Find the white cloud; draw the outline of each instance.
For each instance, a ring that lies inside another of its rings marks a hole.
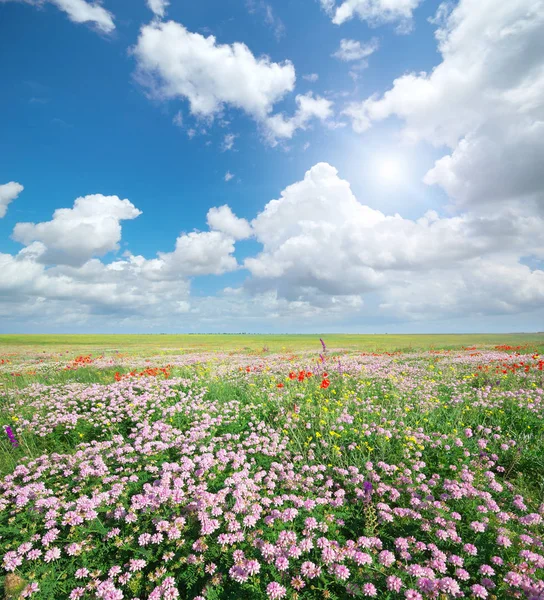
[[[389,216],[358,202],[346,181],[339,178],[335,169],[326,163],[319,163],[308,171],[303,180],[287,187],[278,200],[272,200],[252,222],[253,235],[264,246],[261,254],[246,259],[244,264],[253,277],[248,286],[259,291],[274,289],[287,299],[310,298],[312,293],[337,297],[362,297],[368,293],[375,293],[382,297],[384,307],[389,307],[391,298],[403,294],[424,297],[426,280],[436,297],[441,288],[447,303],[447,280],[472,281],[475,287],[481,265],[498,272],[503,264],[510,264],[512,273],[526,274],[528,269],[518,262],[525,254],[544,258],[544,219],[530,212],[512,208],[487,215],[465,214],[443,219],[431,211],[418,220],[405,219],[399,215]],[[535,308],[544,300],[543,271],[535,271],[521,295],[516,286],[492,284],[492,279],[482,273],[480,297],[499,289],[505,291],[501,300],[509,310]],[[466,300],[459,293],[447,311],[461,313],[468,309]],[[443,287],[431,283],[444,280]],[[476,302],[474,310],[485,310]]]
[[[277,138],[291,138],[297,129],[304,129],[312,119],[327,120],[332,114],[332,102],[309,93],[296,96],[297,110],[290,118],[281,113],[273,114],[274,105],[295,88],[295,69],[289,60],[280,63],[272,62],[268,56],[255,57],[244,43],[218,44],[214,36],[206,36],[190,32],[179,23],[170,21],[166,23],[156,22],[143,26],[136,46],[132,49],[137,61],[136,77],[154,97],[165,100],[173,98],[185,98],[189,101],[190,111],[197,118],[204,118],[211,122],[216,116],[221,117],[228,108],[236,108],[242,110],[258,122],[266,140],[275,146]],[[233,133],[225,137],[224,149],[228,149]],[[188,134],[194,134],[195,130],[190,128]],[[312,82],[318,78],[311,75]]]
[[[234,174],[229,171],[228,171],[225,173],[224,180],[227,182],[234,178]]]
[[[453,317],[461,315],[486,315],[501,314],[512,315],[525,311],[533,311],[543,304],[544,296],[544,271],[531,269],[524,265],[512,260],[497,261],[475,258],[466,264],[462,270],[445,271],[434,270],[424,273],[410,275],[410,280],[401,281],[385,290],[381,310],[402,319],[424,320]]]
[[[332,56],[346,62],[364,59],[376,52],[379,47],[379,42],[377,38],[374,38],[366,43],[362,44],[358,41],[349,39],[342,39],[339,48]]]
[[[121,236],[121,228],[120,221],[135,218],[142,213],[130,201],[120,199],[116,196],[106,196],[99,194],[76,198],[72,209],[63,208],[55,210],[52,221],[37,223],[17,223],[13,232],[13,238],[27,246],[39,241],[43,251],[39,259],[50,264],[58,264],[81,265],[94,256],[100,256],[117,249]]]
[[[219,231],[237,240],[246,239],[252,235],[251,227],[246,219],[238,218],[232,211],[228,205],[224,205],[220,207],[214,207],[209,210],[207,214],[207,222],[211,230]]]
[[[53,4],[62,11],[65,12],[70,20],[76,23],[91,23],[99,30],[105,33],[111,33],[115,28],[115,26],[112,14],[98,3],[90,3],[84,0],[21,0],[28,4],[40,6],[47,2]],[[0,0],[0,2],[6,2],[14,0]]]
[[[356,17],[366,22],[371,26],[376,26],[388,23],[397,23],[397,31],[400,33],[408,33],[412,28],[413,12],[418,6],[422,0],[344,0],[339,6],[335,6],[334,0],[321,0],[321,3],[326,12],[332,16],[333,23],[339,25]]]
[[[314,118],[323,121],[327,121],[333,114],[332,108],[333,102],[318,96],[314,97],[311,92],[304,95],[297,95],[295,99],[297,104],[297,109],[295,113],[292,117],[287,117],[282,113],[276,114],[267,118],[265,124],[267,131],[267,137],[272,144],[276,144],[276,138],[290,139],[296,130],[301,129],[305,129]]]
[[[544,12],[544,6],[540,0],[523,0],[497,3],[493,0],[462,0],[449,13],[442,9],[437,22],[442,24],[436,34],[443,61],[430,73],[408,74],[395,80],[391,89],[383,95],[350,105],[344,113],[352,119],[354,130],[362,132],[374,123],[395,115],[404,121],[404,136],[412,140],[426,140],[438,146],[447,145],[452,152],[438,161],[425,177],[427,183],[440,185],[459,206],[491,205],[500,201],[534,201],[544,206],[544,171],[539,167],[544,151]]]
[[[3,218],[6,214],[8,206],[11,202],[17,198],[24,188],[21,184],[13,181],[7,183],[0,186],[0,218]]]
[[[182,128],[183,126],[183,115],[181,110],[179,110],[174,116],[172,121],[175,126]]]
[[[210,221],[216,230],[184,233],[178,237],[173,252],[158,252],[156,258],[148,259],[125,252],[122,258],[106,264],[94,257],[82,263],[83,257],[102,253],[112,248],[117,240],[116,227],[95,220],[98,214],[115,221],[136,216],[140,213],[127,201],[121,201],[117,197],[89,196],[77,200],[73,209],[56,210],[52,222],[15,228],[27,243],[38,237],[44,241],[33,241],[16,255],[0,254],[0,294],[4,297],[0,307],[0,319],[21,317],[52,325],[57,321],[64,324],[71,321],[79,326],[94,315],[101,326],[110,321],[115,328],[126,321],[141,329],[147,322],[164,324],[195,311],[191,303],[189,277],[203,275],[219,275],[239,268],[234,252],[235,237],[244,237],[249,226],[245,220],[237,218],[227,206],[210,211]],[[80,243],[76,242],[76,230],[80,237]]]
[[[163,19],[166,13],[166,10],[170,3],[169,0],[147,0],[147,4],[150,9],[156,16]]]
[[[76,23],[83,23],[88,22],[92,23],[100,30],[104,32],[109,33],[115,29],[112,14],[97,3],[91,4],[83,0],[49,0],[68,15],[69,19]]]
[[[272,111],[273,105],[294,88],[295,80],[295,70],[291,62],[274,63],[266,55],[256,58],[244,43],[218,44],[214,36],[206,36],[190,32],[178,22],[156,22],[143,26],[133,52],[138,62],[138,78],[157,96],[165,99],[184,98],[188,100],[192,114],[201,117],[212,118],[228,106],[240,109],[257,120],[262,120]]]
[[[175,250],[171,253],[158,252],[158,259],[150,261],[144,265],[152,272],[156,270],[159,278],[183,277],[212,274],[218,275],[238,268],[237,262],[233,255],[234,249],[234,238],[219,231],[209,231],[207,232],[193,232],[179,236],[176,241]]]
[[[234,143],[236,138],[236,134],[229,133],[224,136],[224,139],[222,145],[222,150],[225,151],[231,150],[234,146]]]
[[[335,6],[335,0],[319,0],[320,3],[323,10],[330,16],[332,17]]]
[[[15,227],[26,247],[16,255],[0,254],[0,319],[19,319],[53,326],[56,320],[75,323],[128,324],[137,329],[174,323],[205,329],[208,322],[221,331],[238,323],[256,323],[257,330],[264,319],[277,319],[296,328],[315,319],[378,318],[406,321],[440,319],[471,315],[510,315],[539,310],[544,303],[544,270],[521,263],[523,257],[534,257],[534,265],[544,260],[544,220],[531,203],[494,207],[444,218],[431,210],[417,220],[385,214],[359,201],[331,165],[319,162],[306,173],[303,179],[285,188],[278,199],[268,202],[251,223],[237,217],[227,205],[211,208],[206,216],[210,231],[181,233],[172,252],[159,252],[151,259],[126,253],[109,265],[90,257],[109,251],[119,243],[119,221],[140,214],[130,203],[116,197],[88,196],[77,200],[73,209],[59,209],[50,222]],[[263,250],[243,262],[250,275],[241,288],[227,290],[210,297],[190,296],[190,278],[205,275],[221,275],[241,268],[235,256],[235,242],[253,236]],[[114,223],[105,224],[96,220],[100,214]]]
[[[319,79],[319,75],[315,73],[310,73],[312,74],[307,74],[302,76],[303,79],[310,82],[315,82]]]

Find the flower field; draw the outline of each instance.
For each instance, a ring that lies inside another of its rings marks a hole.
[[[405,352],[370,352],[333,350],[316,339],[315,349],[296,353],[199,352],[148,356],[13,352],[0,356],[2,436],[0,442],[0,587],[5,598],[82,599],[299,600],[361,598],[420,600],[434,598],[544,599],[544,359],[536,347],[503,345]]]

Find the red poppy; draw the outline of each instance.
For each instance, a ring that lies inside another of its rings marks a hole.
[[[278,384],[277,385],[278,388],[283,388],[284,386],[284,384],[282,383],[280,383]]]
[[[325,389],[327,389],[330,385],[330,381],[327,379],[323,379],[320,385],[320,388]]]

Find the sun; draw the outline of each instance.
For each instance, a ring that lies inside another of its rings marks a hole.
[[[374,170],[374,174],[377,180],[382,184],[393,186],[398,185],[404,182],[406,178],[406,171],[404,162],[398,157],[391,156],[389,157],[380,157],[375,161]]]

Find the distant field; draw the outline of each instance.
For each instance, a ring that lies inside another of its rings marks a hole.
[[[338,334],[284,335],[200,335],[196,334],[162,335],[0,335],[0,353],[40,349],[50,352],[64,351],[83,352],[120,352],[134,354],[151,354],[207,351],[266,352],[288,352],[315,349],[319,347],[319,338],[323,337],[328,347],[365,351],[382,351],[428,349],[433,348],[460,348],[470,346],[484,346],[493,347],[498,345],[527,346],[540,350],[544,349],[544,333],[514,334],[452,334],[416,335],[382,334],[378,335]]]

